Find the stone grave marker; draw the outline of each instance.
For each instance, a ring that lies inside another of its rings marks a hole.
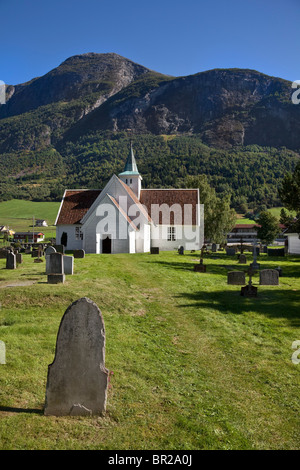
[[[239,261],[238,259],[239,264],[247,264],[247,260],[246,255],[242,254],[239,255]]]
[[[14,253],[10,252],[7,253],[6,262],[6,269],[16,269],[16,255]]]
[[[74,257],[72,256],[63,255],[64,273],[66,275],[73,275],[74,271]]]
[[[105,367],[105,330],[103,318],[101,312],[96,304],[88,298],[81,298],[70,305],[63,316],[59,329],[57,337],[55,357],[53,363],[48,366],[48,370],[44,414],[58,416],[84,416],[101,415],[105,412],[106,408],[108,381],[108,371]]]
[[[150,252],[152,254],[159,254],[159,248],[157,247],[151,247]]]
[[[206,272],[206,265],[203,264],[203,260],[201,257],[199,264],[194,265],[194,271],[199,272]]]
[[[245,272],[243,271],[231,271],[227,273],[227,284],[232,285],[244,285],[246,281],[245,278]]]
[[[248,273],[249,279],[248,284],[245,286],[241,288],[241,296],[248,297],[257,297],[257,291],[258,291],[257,287],[252,285],[252,278],[255,272],[255,270],[250,266],[247,273]]]
[[[54,245],[54,249],[55,248],[57,252],[64,254],[65,250],[65,249],[64,245]]]
[[[45,256],[48,255],[52,254],[50,253],[55,253],[56,251],[56,249],[52,246],[48,246],[45,250]]]
[[[64,266],[64,261],[63,254],[57,252],[49,255],[49,263],[48,267],[49,273],[47,273],[48,275],[48,283],[53,284],[62,283],[65,281]]]
[[[279,285],[279,274],[277,270],[273,269],[263,269],[265,270],[260,271],[260,285]]]
[[[85,256],[85,251],[82,249],[78,249],[80,250],[74,250],[73,254],[74,258],[84,258]]]
[[[236,249],[234,248],[227,247],[226,250],[226,255],[230,256],[234,256],[236,253]]]
[[[178,250],[179,255],[184,255],[184,247],[182,246],[180,246]]]
[[[16,263],[18,264],[22,264],[23,262],[23,257],[21,253],[17,253],[19,254],[16,254]]]

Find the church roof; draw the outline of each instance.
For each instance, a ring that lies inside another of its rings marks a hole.
[[[129,154],[127,158],[124,170],[120,175],[139,175],[139,173],[136,162],[133,150],[132,143],[131,145]]]
[[[189,220],[189,213],[184,214],[186,209],[188,212],[191,207],[192,211],[192,225],[198,225],[198,216],[197,216],[199,200],[199,193],[198,189],[142,189],[140,197],[140,203],[146,207],[149,215],[155,224],[163,224],[162,213],[160,213],[158,218],[152,205],[161,205],[165,204],[169,207],[175,204],[180,206],[182,211],[182,225],[185,225],[185,221]],[[174,214],[171,210],[170,215],[170,225],[174,225]],[[186,214],[186,220],[184,219]]]
[[[57,217],[55,225],[60,225],[79,224],[82,219],[101,192],[101,190],[66,190],[61,204],[60,210]]]

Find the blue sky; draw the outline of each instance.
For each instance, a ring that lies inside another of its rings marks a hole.
[[[71,56],[87,52],[114,52],[152,69],[169,75],[182,76],[216,68],[248,68],[293,81],[300,80],[300,68],[298,47],[300,26],[300,0],[159,0],[144,1],[128,0],[116,0],[112,2],[100,0],[51,0],[0,0],[0,56],[0,79],[9,84],[21,83],[46,73]]]

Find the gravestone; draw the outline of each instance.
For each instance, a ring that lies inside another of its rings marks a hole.
[[[3,249],[1,250],[0,251],[0,259],[6,259],[7,257],[7,255],[8,251]]]
[[[230,256],[234,256],[236,254],[236,250],[235,248],[231,248],[227,247],[226,250],[226,255]]]
[[[19,254],[16,254],[16,263],[19,264],[23,263],[23,258],[21,253],[17,253]]]
[[[16,269],[16,255],[10,252],[7,253],[6,262],[6,269]]]
[[[213,253],[217,252],[217,244],[213,243],[212,244],[212,248],[211,249]]]
[[[184,255],[184,247],[182,246],[180,246],[178,250],[179,255]]]
[[[2,341],[0,341],[0,363],[1,365],[5,365],[6,363],[6,347],[4,342]]]
[[[247,255],[241,254],[239,256],[239,264],[247,264],[247,260],[246,256]]]
[[[268,252],[268,248],[265,244],[262,249],[264,254],[267,254]]]
[[[45,250],[45,256],[52,254],[50,253],[55,253],[56,251],[56,249],[52,246],[48,246]]]
[[[150,252],[152,254],[159,254],[159,248],[157,247],[151,247]]]
[[[285,254],[285,248],[276,248],[272,249],[268,248],[267,251],[268,256],[281,256],[279,257],[283,256],[284,258]]]
[[[246,281],[245,280],[245,272],[243,271],[231,271],[227,273],[227,284],[232,285],[244,285]]]
[[[282,275],[282,268],[278,266],[278,267],[274,269],[278,272],[280,278]]]
[[[57,337],[55,357],[53,363],[48,366],[48,372],[44,414],[58,416],[83,416],[102,415],[105,411],[106,407],[108,380],[108,371],[105,367],[105,330],[103,318],[101,312],[96,304],[88,298],[81,298],[70,305],[62,318]]]
[[[260,285],[279,285],[279,274],[277,270],[273,269],[263,269],[265,270],[260,271]]]
[[[63,255],[64,273],[64,274],[69,275],[73,275],[74,271],[74,257],[72,256]]]
[[[241,288],[241,296],[248,297],[257,297],[257,291],[258,291],[257,287],[252,285],[252,278],[255,272],[255,270],[250,266],[247,273],[248,273],[249,279],[248,284],[245,286]]]
[[[48,275],[48,283],[51,284],[63,283],[65,281],[64,266],[64,255],[58,252],[56,252],[46,256],[49,256]]]
[[[80,250],[74,250],[73,254],[74,258],[84,258],[85,256],[85,251],[82,249],[78,249]]]

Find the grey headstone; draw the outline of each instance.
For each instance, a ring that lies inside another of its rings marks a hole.
[[[105,367],[105,329],[102,315],[97,305],[88,298],[81,298],[69,306],[62,319],[57,337],[55,357],[53,363],[49,365],[46,392],[45,407],[44,411],[45,415],[64,416],[73,416],[102,415],[105,411],[106,407],[108,380],[108,371]]]
[[[6,263],[6,269],[16,269],[16,255],[12,254],[14,253],[9,253],[7,254]]]
[[[180,255],[184,255],[184,247],[182,246],[180,246],[178,252]]]
[[[266,269],[261,271],[260,272],[260,285],[279,285],[279,273],[277,270],[273,269]]]
[[[213,242],[212,246],[211,250],[212,248],[212,252],[215,252],[213,253],[217,252],[217,245],[214,243]]]
[[[85,251],[82,249],[78,249],[80,250],[74,250],[73,254],[74,258],[84,258],[85,256]]]
[[[49,255],[56,252],[56,249],[52,246],[48,246],[45,250],[45,256],[48,255]]]
[[[246,280],[245,277],[245,272],[243,271],[229,271],[227,275],[227,284],[234,285],[245,285]]]
[[[157,247],[151,247],[150,252],[152,254],[159,254],[159,248]]]
[[[279,256],[277,257],[281,256],[285,256],[285,249],[283,248],[276,248],[272,249],[268,248],[267,252],[268,256]]]
[[[54,245],[54,249],[55,248],[57,252],[64,254],[65,250],[65,249],[64,245]]]
[[[47,279],[49,284],[55,284],[64,283],[65,281],[65,274],[48,274]]]
[[[73,275],[74,271],[74,257],[72,256],[63,255],[64,267],[64,274],[69,275]]]
[[[23,261],[23,257],[21,253],[17,253],[19,254],[16,254],[16,262],[17,264],[21,264]]]
[[[0,364],[4,365],[5,363],[6,365],[6,347],[4,342],[2,341],[0,341]]]
[[[64,272],[64,259],[63,257],[64,255],[58,252],[47,255],[48,257],[49,255],[49,267],[48,265],[49,274],[63,274]]]
[[[235,248],[231,248],[227,247],[226,250],[226,254],[229,256],[234,256],[236,254],[236,250]]]
[[[247,259],[245,255],[244,254],[240,254],[239,257],[239,264],[245,264],[247,263]]]

